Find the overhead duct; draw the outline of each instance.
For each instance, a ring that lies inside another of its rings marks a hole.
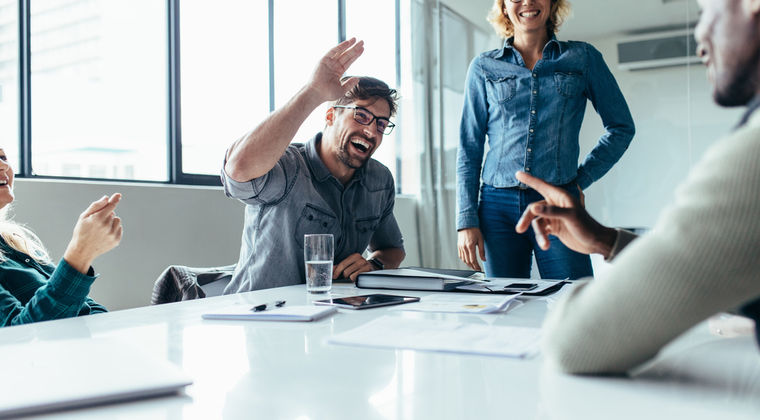
[[[654,32],[627,37],[618,41],[617,47],[618,53],[618,68],[625,70],[637,70],[684,65],[701,61],[696,54],[696,43],[694,38],[693,29]]]

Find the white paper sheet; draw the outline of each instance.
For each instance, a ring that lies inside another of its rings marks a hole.
[[[356,328],[328,338],[328,343],[357,346],[402,349],[512,357],[522,358],[531,356],[537,353],[540,339],[540,329],[523,327],[495,326],[428,319],[413,319],[397,316],[385,315]]]
[[[508,309],[513,309],[522,303],[515,300],[519,295],[485,295],[475,294],[464,296],[460,294],[442,294],[438,293],[423,297],[420,302],[402,305],[394,308],[391,310],[410,311],[437,312],[462,313],[488,314],[505,312]]]

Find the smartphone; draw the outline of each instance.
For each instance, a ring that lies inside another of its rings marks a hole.
[[[315,304],[324,305],[333,305],[341,308],[352,309],[362,309],[401,304],[420,301],[419,297],[404,296],[381,294],[364,295],[329,299],[313,301]]]
[[[539,286],[535,283],[512,283],[504,287],[504,291],[514,291],[519,292],[532,290],[537,288]]]

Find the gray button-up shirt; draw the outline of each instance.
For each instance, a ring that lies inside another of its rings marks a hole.
[[[335,265],[354,253],[363,253],[369,245],[370,251],[391,248],[403,248],[403,240],[393,213],[395,198],[394,181],[388,168],[372,158],[356,171],[353,178],[345,186],[331,174],[318,155],[316,147],[322,136],[320,132],[307,143],[290,145],[273,169],[263,176],[247,182],[238,182],[228,177],[223,169],[221,177],[226,196],[245,202],[245,222],[239,259],[232,280],[225,290],[226,294],[260,289],[305,283],[305,271],[303,249],[304,234],[333,233],[335,243]]]

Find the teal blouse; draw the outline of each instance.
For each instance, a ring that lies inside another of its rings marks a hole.
[[[55,319],[66,318],[103,312],[107,312],[106,308],[87,297],[92,284],[97,277],[91,267],[86,275],[79,272],[62,259],[57,266],[39,263],[30,256],[11,248],[0,235],[0,246],[5,258],[0,264],[0,326],[10,326]]]

